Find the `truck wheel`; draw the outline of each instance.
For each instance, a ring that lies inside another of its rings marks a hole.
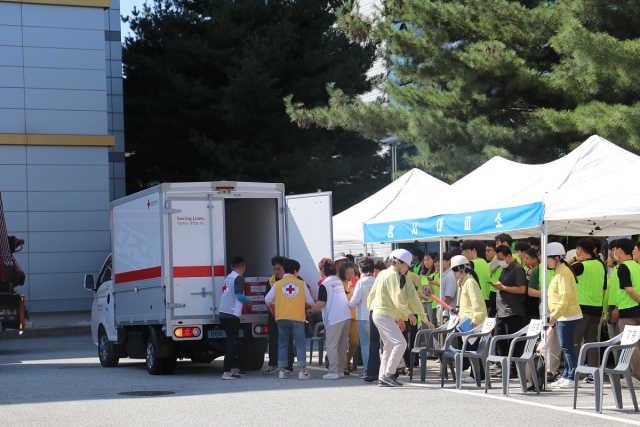
[[[115,347],[113,343],[109,341],[105,329],[100,325],[98,340],[98,353],[100,362],[102,366],[107,368],[112,367],[116,367],[119,361],[119,357],[117,357]]]
[[[174,373],[176,368],[177,362],[177,358],[175,357],[167,357],[165,360],[165,365],[163,369],[163,374],[168,375],[170,375]]]
[[[149,374],[153,375],[157,375],[161,374],[165,367],[166,358],[157,357],[158,352],[158,348],[157,344],[152,337],[149,337],[146,344],[146,364]]]

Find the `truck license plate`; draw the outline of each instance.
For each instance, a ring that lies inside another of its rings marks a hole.
[[[209,331],[208,332],[208,338],[213,339],[222,338],[226,338],[227,336],[225,331],[223,330],[211,330]],[[239,330],[239,337],[243,337],[244,336],[243,329]]]

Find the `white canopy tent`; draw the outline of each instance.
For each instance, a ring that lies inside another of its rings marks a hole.
[[[333,236],[334,244],[347,243],[364,244],[363,227],[364,221],[375,221],[381,215],[399,215],[408,207],[413,205],[420,200],[430,200],[432,196],[449,187],[449,185],[429,175],[418,169],[412,169],[387,186],[361,202],[333,217]]]
[[[546,246],[549,234],[568,236],[604,236],[637,234],[640,230],[640,186],[635,184],[640,165],[640,157],[627,151],[600,137],[594,135],[569,154],[551,163],[539,165],[526,165],[495,157],[450,187],[440,203],[416,203],[398,215],[380,215],[375,221],[366,221],[364,228],[365,242],[386,236],[388,241],[440,240],[442,246],[443,237],[463,238],[468,239],[507,232],[515,238],[541,234],[541,260],[546,260]],[[548,312],[546,305],[547,288],[542,286],[542,299],[545,303],[545,323]],[[546,282],[547,268],[542,268],[542,283]]]

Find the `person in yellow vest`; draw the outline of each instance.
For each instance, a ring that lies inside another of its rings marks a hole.
[[[275,315],[279,333],[278,362],[280,370],[279,378],[284,379],[288,377],[286,372],[289,361],[287,359],[289,343],[289,338],[292,334],[297,353],[297,365],[300,371],[298,378],[302,380],[311,379],[311,375],[306,370],[306,347],[305,324],[306,318],[305,303],[311,306],[315,303],[304,281],[296,277],[301,265],[296,260],[288,259],[284,263],[284,276],[276,282],[265,297],[265,303],[271,312],[274,301],[277,307]]]
[[[278,364],[278,360],[279,334],[276,320],[271,311],[268,314],[268,346],[269,360],[267,368],[263,372],[264,375],[269,375],[279,371]],[[268,294],[273,285],[284,276],[284,265],[286,258],[282,256],[276,256],[271,259],[274,274],[269,278],[265,293]],[[290,337],[288,355],[289,365],[286,371],[290,376],[293,370],[294,348],[292,336]]]
[[[624,238],[617,240],[617,246],[614,253],[614,258],[618,264],[617,273],[619,288],[617,291],[617,304],[619,315],[619,328],[623,332],[626,326],[633,325],[640,325],[640,265],[631,258],[634,250],[634,242],[630,239]],[[633,378],[634,386],[640,386],[640,343],[633,352],[630,363],[631,374]]]
[[[570,265],[576,276],[579,301],[583,317],[576,332],[575,344],[578,354],[583,341],[587,343],[597,342],[604,295],[606,288],[606,270],[603,264],[594,254],[595,245],[591,238],[582,238],[577,242],[576,256],[567,260],[567,264]],[[599,348],[592,348],[587,353],[587,366],[594,367],[599,367]],[[588,374],[583,381],[588,384],[594,384],[593,374]]]
[[[360,343],[356,315],[356,311],[355,307],[350,307],[351,319],[349,330],[349,344],[346,356],[346,364],[343,371],[344,375],[349,375],[353,370],[353,366],[351,362],[355,354]],[[356,265],[350,262],[348,262],[341,265],[338,274],[343,284],[347,297],[348,301],[350,301],[356,284],[352,282],[356,275]]]
[[[582,314],[578,300],[577,283],[575,274],[563,259],[566,254],[563,244],[556,242],[547,244],[547,268],[554,269],[555,273],[548,289],[549,325],[556,328],[564,357],[564,371],[561,378],[549,386],[565,389],[574,388],[574,380],[578,359],[578,355],[574,345],[576,330],[582,318]]]

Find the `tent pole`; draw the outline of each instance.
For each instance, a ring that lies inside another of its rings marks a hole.
[[[439,258],[439,280],[440,284],[439,289],[439,299],[444,301],[443,292],[444,294],[444,289],[442,285],[443,269],[443,259],[444,245],[444,241],[441,236],[439,241],[440,245]],[[440,326],[443,322],[443,307],[440,306],[438,313],[438,320]]]
[[[548,322],[547,318],[549,314],[547,299],[547,254],[547,243],[548,239],[546,222],[542,220],[541,233],[541,256],[540,273],[542,278],[541,281],[541,296],[543,328],[543,337],[542,337],[544,352],[545,374],[544,378],[545,384],[545,389],[547,389],[547,377],[546,372],[548,372],[549,364],[549,355],[547,335],[548,327]]]

